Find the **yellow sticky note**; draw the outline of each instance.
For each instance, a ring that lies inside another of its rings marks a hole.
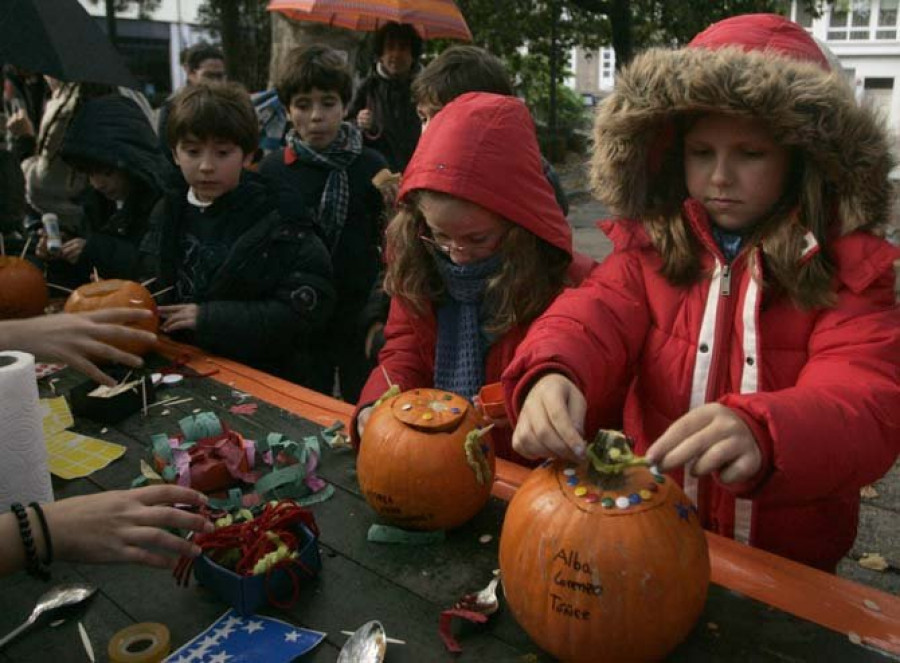
[[[75,433],[67,430],[61,430],[46,438],[49,468],[52,474],[64,479],[71,479],[84,477],[106,466],[111,462],[121,457],[126,452],[126,447]]]
[[[66,429],[74,425],[74,419],[67,402],[65,398],[61,396],[56,398],[42,399],[39,402],[42,414],[45,439],[58,432]]]

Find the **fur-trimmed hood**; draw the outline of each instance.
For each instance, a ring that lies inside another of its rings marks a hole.
[[[767,124],[777,141],[800,152],[804,160],[797,219],[822,241],[835,229],[826,226],[839,220],[841,233],[876,227],[887,220],[890,203],[888,174],[893,165],[885,125],[873,112],[858,105],[841,71],[827,71],[828,65],[812,38],[800,27],[774,15],[747,15],[720,22],[699,35],[688,47],[677,50],[652,49],[641,54],[619,74],[614,92],[604,101],[595,119],[592,182],[595,194],[617,215],[632,218],[665,218],[677,212],[687,195],[684,179],[679,118],[712,111],[759,118]]]

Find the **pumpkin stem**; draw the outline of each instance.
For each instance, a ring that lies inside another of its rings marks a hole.
[[[633,441],[622,432],[600,429],[594,439],[588,446],[586,452],[592,468],[601,478],[609,479],[620,476],[626,468],[641,465],[646,466],[650,464],[644,457],[634,455],[632,448]]]
[[[400,386],[396,384],[392,384],[375,402],[373,406],[375,409],[379,406],[385,401],[391,398],[400,394],[401,392]]]

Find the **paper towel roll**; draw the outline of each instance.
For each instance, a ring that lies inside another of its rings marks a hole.
[[[51,501],[53,497],[41,416],[39,407],[34,357],[28,353],[12,351],[0,352],[0,512],[7,511],[13,502],[28,503],[32,501],[42,502]]]

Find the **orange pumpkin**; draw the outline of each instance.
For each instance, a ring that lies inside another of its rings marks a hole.
[[[37,267],[27,260],[16,257],[0,255],[0,319],[24,318],[36,316],[42,314],[48,303],[47,285],[43,273]]]
[[[458,527],[473,517],[484,505],[490,496],[495,464],[493,446],[488,433],[478,429],[479,419],[472,405],[462,397],[436,389],[416,389],[385,398],[375,408],[364,429],[357,461],[357,474],[363,497],[384,521],[403,528],[418,530],[438,530]]]
[[[108,279],[85,284],[76,289],[69,297],[63,310],[68,313],[87,312],[119,307],[147,309],[153,312],[153,317],[137,323],[131,323],[126,326],[145,330],[153,333],[157,332],[159,323],[156,304],[152,295],[146,288],[137,282],[117,279]],[[143,355],[153,347],[152,343],[138,342],[119,342],[111,344],[126,352]]]
[[[692,503],[672,480],[641,466],[611,463],[600,473],[589,461],[577,466],[557,459],[534,469],[509,503],[501,535],[499,557],[504,593],[515,618],[538,645],[562,661],[650,661],[662,659],[687,636],[704,608],[710,573],[707,543]]]

